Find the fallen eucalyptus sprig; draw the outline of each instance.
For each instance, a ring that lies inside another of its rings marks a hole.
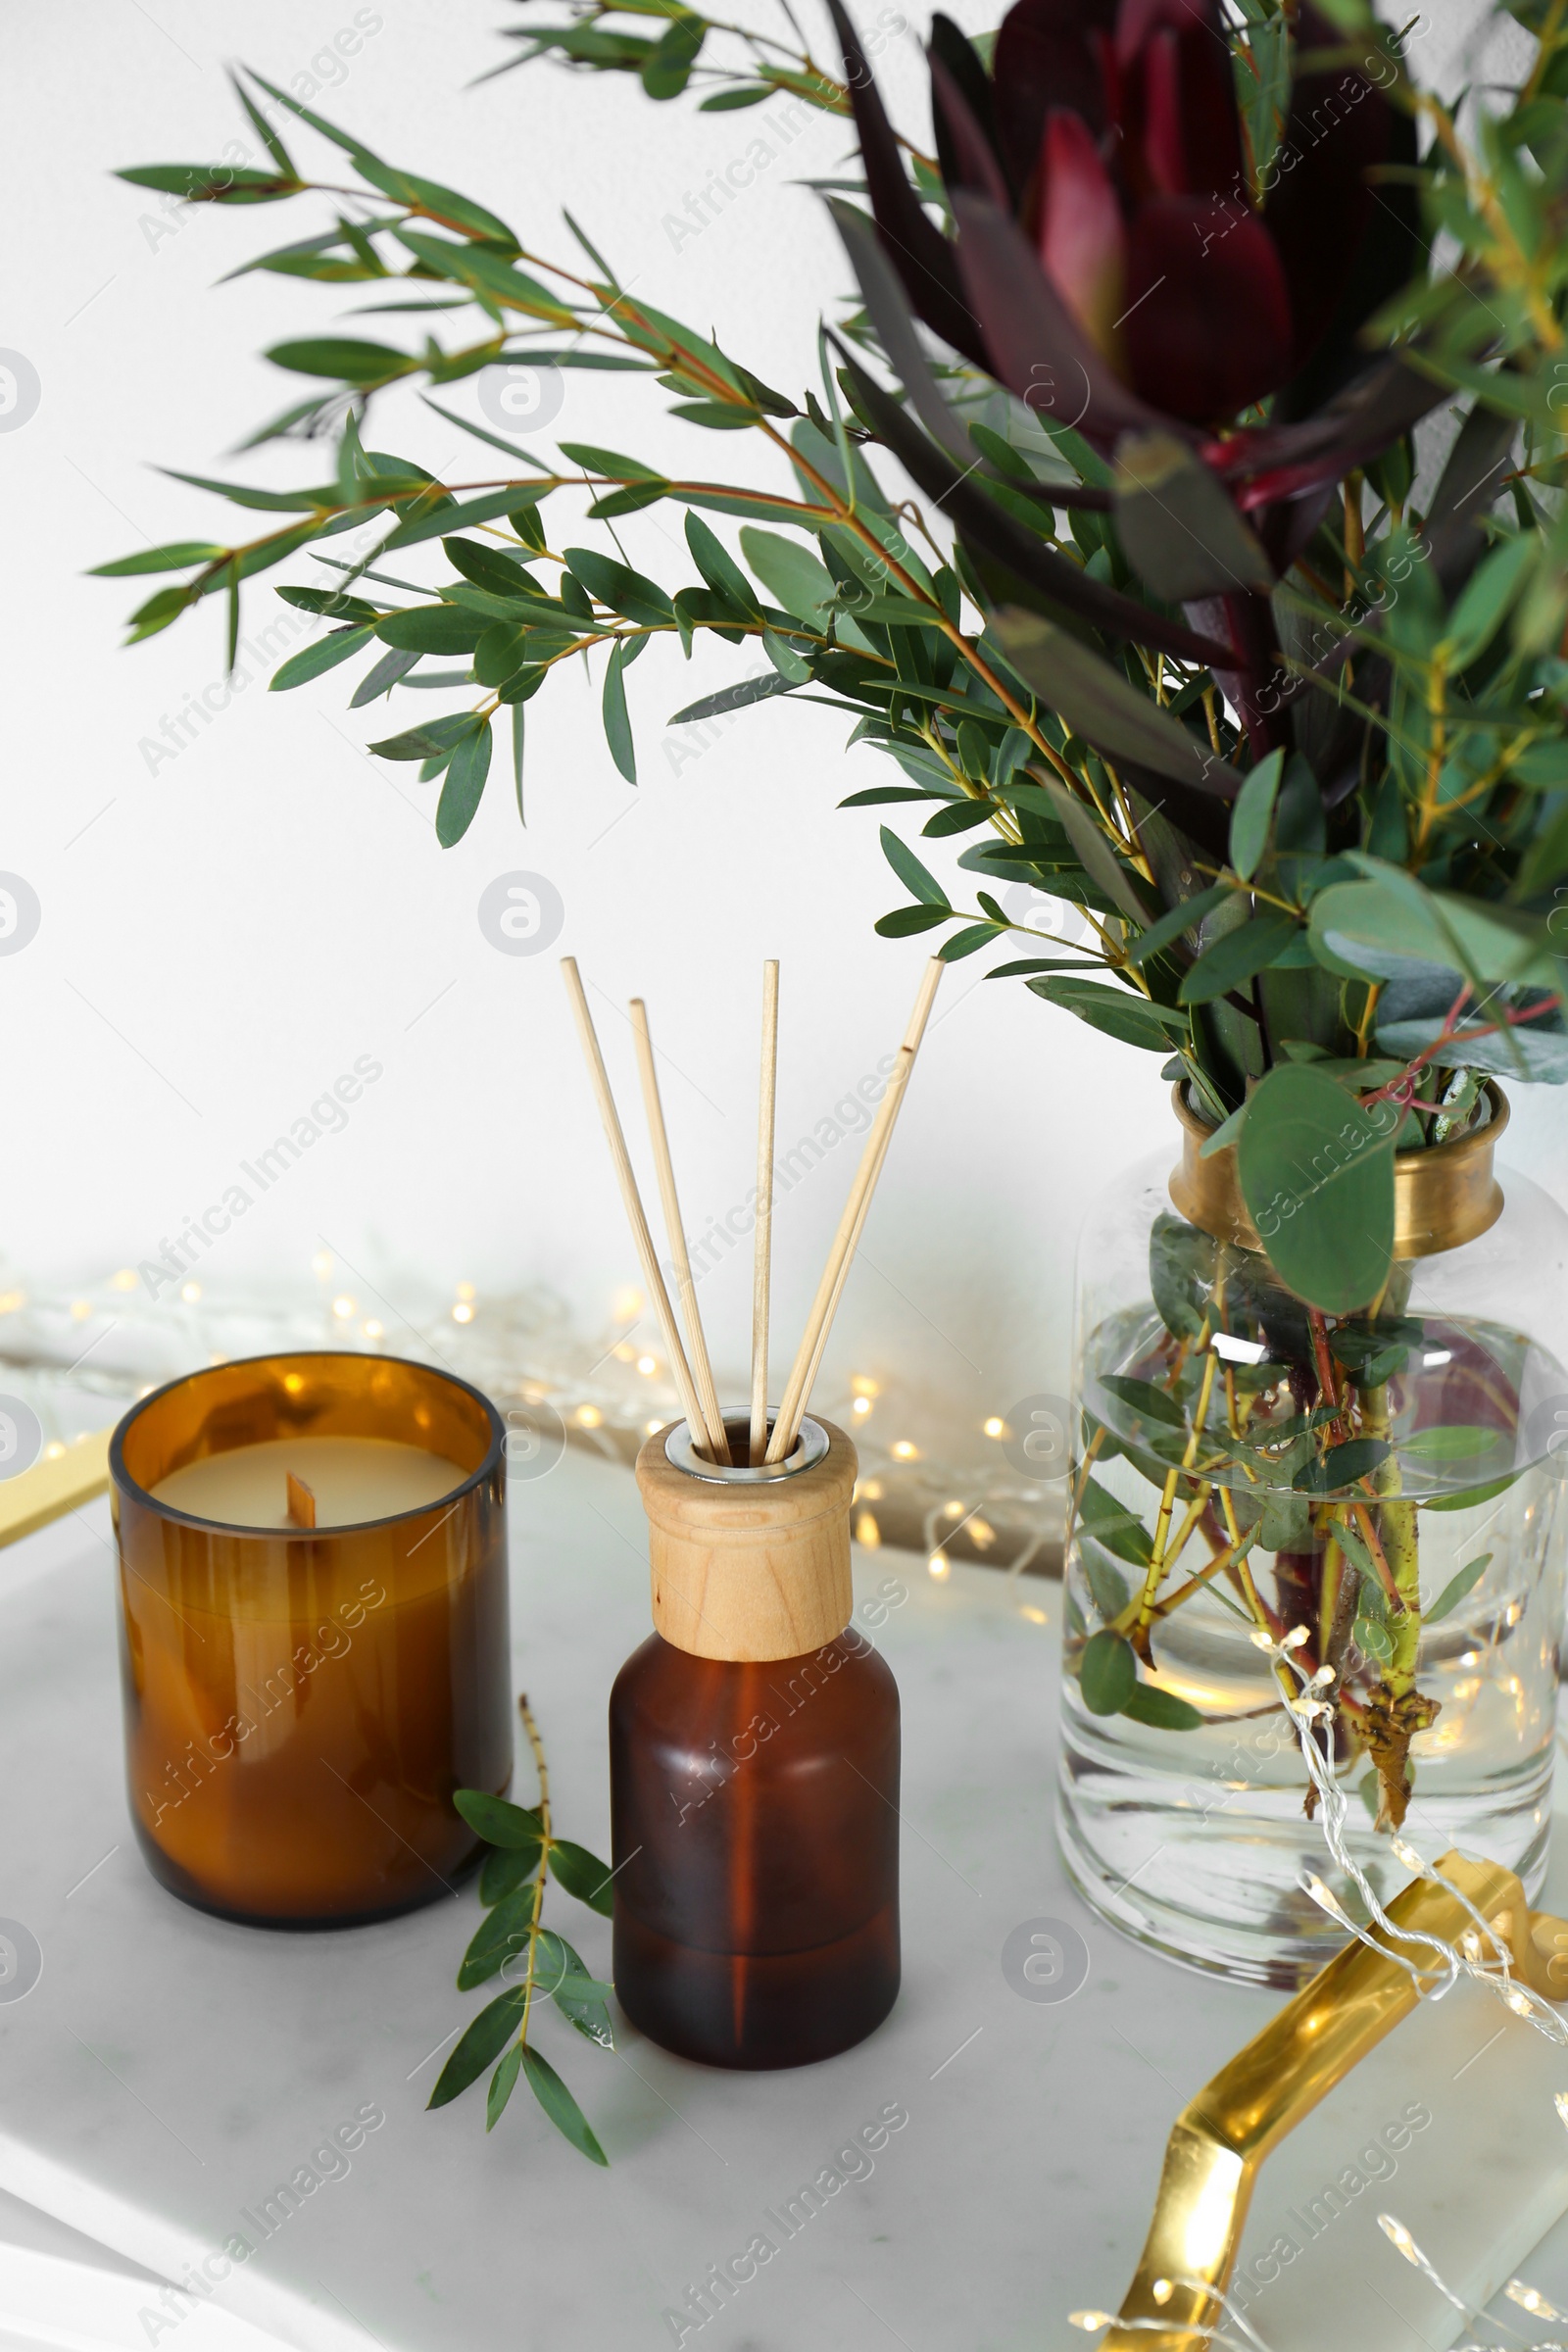
[[[601,2047],[613,2048],[613,2032],[606,1998],[612,1985],[594,1978],[566,1938],[541,1925],[547,1871],[565,1890],[605,1917],[613,1911],[610,1869],[587,1849],[553,1833],[545,1751],[525,1695],[519,1695],[518,1705],[534,1757],[539,1787],[537,1807],[526,1809],[484,1791],[461,1788],[455,1795],[456,1808],[491,1848],[480,1870],[478,1892],[489,1913],[467,1946],[456,1982],[463,1991],[506,1972],[510,1962],[522,1958],[525,1973],[475,2016],[447,2060],[427,2104],[432,2109],[452,2101],[499,2057],[487,2095],[487,2131],[494,2129],[521,2071],[549,2119],[579,2152],[602,2167],[609,2161],[578,2104],[555,2068],[529,2040],[538,1998],[551,2000],[576,2031]]]

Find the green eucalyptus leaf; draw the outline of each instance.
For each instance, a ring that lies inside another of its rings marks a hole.
[[[189,565],[208,564],[223,556],[228,551],[215,544],[198,542],[180,542],[169,544],[90,568],[87,576],[110,577],[127,577],[184,568]]]
[[[1307,1064],[1279,1064],[1267,1073],[1251,1094],[1236,1155],[1244,1198],[1269,1258],[1284,1284],[1308,1303],[1338,1315],[1364,1305],[1383,1291],[1394,1255],[1394,1145],[1400,1120],[1387,1104],[1374,1117],[1342,1087]]]
[[[570,1841],[552,1838],[549,1850],[549,1870],[565,1890],[604,1916],[611,1917],[613,1912],[612,1872],[585,1847]]]
[[[1279,909],[1266,909],[1229,930],[1223,931],[1201,952],[1181,982],[1178,994],[1181,1004],[1207,1003],[1234,990],[1242,989],[1258,973],[1274,963],[1298,935],[1300,928],[1293,916]]]
[[[929,930],[954,917],[951,907],[922,905],[899,907],[878,919],[873,927],[878,936],[890,938],[911,936]]]
[[[814,629],[825,630],[828,612],[839,593],[837,582],[817,558],[794,540],[749,525],[740,532],[741,547],[751,568],[785,611]]]
[[[1309,1461],[1294,1475],[1292,1483],[1295,1492],[1312,1494],[1326,1494],[1355,1486],[1390,1456],[1391,1448],[1387,1442],[1379,1439],[1357,1438],[1329,1448],[1321,1461]]]
[[[1129,951],[1127,961],[1140,966],[1153,956],[1162,953],[1202,922],[1204,917],[1226,904],[1233,894],[1228,885],[1218,884],[1198,893],[1170,908],[1148,928]]]
[[[341,336],[287,341],[270,348],[265,357],[283,369],[315,376],[338,379],[360,386],[377,384],[417,369],[419,362],[400,350],[360,339]]]
[[[488,773],[493,742],[488,722],[459,742],[449,760],[436,814],[436,836],[442,848],[450,848],[464,837],[477,810]]]
[[[486,1853],[479,1875],[478,1890],[481,1903],[494,1906],[532,1878],[541,1858],[542,1849],[538,1844],[495,1847]]]
[[[1141,1419],[1153,1421],[1183,1430],[1187,1429],[1187,1417],[1181,1404],[1177,1399],[1148,1381],[1130,1376],[1103,1375],[1099,1385]]]
[[[609,2161],[576,2102],[560,2076],[539,2051],[530,2045],[524,2053],[522,2061],[530,2086],[544,2111],[557,2128],[586,2158],[602,2166],[608,2166]]]
[[[1152,1539],[1140,1519],[1092,1476],[1085,1481],[1077,1508],[1079,1521],[1086,1532],[1107,1550],[1132,1566],[1147,1567],[1152,1552]]]
[[[1494,1555],[1488,1551],[1465,1564],[1445,1587],[1437,1598],[1424,1614],[1424,1623],[1429,1626],[1437,1624],[1449,1615],[1468,1594],[1484,1574]]]
[[[1200,1727],[1203,1721],[1200,1711],[1174,1693],[1146,1682],[1136,1683],[1120,1710],[1124,1715],[1153,1728],[1174,1731],[1190,1731]]]
[[[376,625],[376,633],[383,642],[400,650],[442,655],[473,654],[488,624],[485,617],[453,605],[444,603],[411,608],[385,615]]]
[[[472,2021],[450,2055],[426,2104],[430,2108],[442,2107],[466,2089],[498,2056],[519,2025],[525,2001],[525,1987],[511,1987],[488,2004]]]
[[[1412,961],[1438,964],[1468,980],[1479,995],[1494,984],[1538,986],[1556,991],[1562,982],[1551,940],[1542,919],[1499,904],[1428,888],[1413,875],[1356,853],[1352,857],[1364,879],[1335,884],[1313,897],[1309,927],[1315,952],[1328,967],[1378,978],[1399,978],[1401,966]]]
[[[1137,1685],[1136,1657],[1129,1642],[1107,1626],[1092,1636],[1081,1654],[1079,1680],[1084,1702],[1091,1713],[1102,1716],[1120,1714]]]
[[[270,691],[288,691],[320,675],[361,650],[374,632],[373,624],[353,626],[332,632],[286,660],[270,680]]]
[[[1129,1603],[1129,1589],[1125,1578],[1109,1559],[1102,1556],[1094,1540],[1081,1531],[1079,1547],[1081,1564],[1096,1606],[1102,1618],[1108,1623],[1118,1617]]]
[[[593,1978],[576,1951],[565,1938],[547,1932],[553,1961],[559,1954],[559,1965],[548,1988],[558,2008],[579,2034],[600,2047],[614,2048],[612,2022],[605,1998],[613,1987]]]
[[[492,2078],[487,2094],[486,2125],[487,2132],[494,2129],[509,2100],[523,2061],[523,2048],[521,2042],[514,2042],[505,2053]]]
[[[607,664],[602,695],[602,718],[607,741],[616,767],[628,783],[635,785],[637,781],[635,747],[627,709],[624,686],[625,646],[618,641],[612,648]]]
[[[949,910],[948,893],[915,855],[890,828],[883,826],[880,830],[881,847],[889,864],[917,900],[930,906]]]
[[[1397,1441],[1401,1460],[1442,1465],[1457,1463],[1478,1464],[1481,1457],[1510,1446],[1511,1441],[1506,1433],[1494,1427],[1454,1424],[1428,1427],[1408,1434]]]
[[[1042,978],[1025,982],[1032,992],[1106,1034],[1146,1051],[1167,1054],[1173,1041],[1184,1039],[1189,1031],[1188,1016],[1117,989],[1069,976]]]
[[[537,1844],[543,1835],[539,1814],[486,1791],[466,1788],[456,1791],[453,1801],[456,1809],[465,1821],[489,1844],[525,1850]]]
[[[1392,1660],[1394,1653],[1394,1640],[1387,1627],[1377,1620],[1359,1615],[1354,1621],[1352,1629],[1352,1640],[1365,1656],[1384,1664]]]
[[[1150,1274],[1152,1298],[1167,1329],[1176,1339],[1195,1339],[1200,1332],[1216,1275],[1217,1247],[1214,1239],[1164,1208],[1155,1217],[1150,1236]]]
[[[1230,859],[1235,870],[1245,881],[1252,879],[1266,851],[1277,797],[1284,768],[1285,754],[1283,746],[1266,756],[1248,775],[1232,811],[1230,834]]]
[[[486,1914],[467,1946],[457,1979],[459,1990],[466,1990],[497,1974],[507,1960],[527,1945],[533,1931],[534,1888],[523,1886],[499,1901]]]

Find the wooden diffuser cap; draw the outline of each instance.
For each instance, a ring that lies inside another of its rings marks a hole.
[[[651,1436],[640,1451],[635,1470],[649,1523],[653,1619],[662,1639],[693,1655],[718,1660],[758,1662],[802,1655],[836,1640],[851,1619],[850,1504],[858,1468],[855,1446],[845,1432],[817,1417],[830,1444],[823,1458],[790,1475],[755,1484],[705,1478],[677,1467],[666,1455],[667,1429]]]

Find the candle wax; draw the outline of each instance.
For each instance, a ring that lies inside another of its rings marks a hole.
[[[171,1472],[150,1491],[157,1500],[193,1517],[221,1525],[279,1530],[296,1529],[287,1512],[287,1477],[290,1472],[315,1494],[317,1531],[384,1519],[436,1502],[459,1488],[469,1474],[443,1455],[392,1440],[360,1437],[303,1436],[265,1441],[195,1460]]]

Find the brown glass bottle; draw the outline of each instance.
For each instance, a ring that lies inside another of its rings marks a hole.
[[[887,2016],[900,1988],[898,1872],[900,1720],[895,1677],[850,1616],[848,1513],[855,1451],[843,1433],[818,1424],[822,1452],[794,1479],[736,1486],[702,1471],[687,1494],[671,1483],[663,1434],[650,1442],[638,1470],[652,1524],[656,1632],[621,1668],[610,1706],[613,1861],[615,1865],[614,1972],[617,1994],[630,2020],[662,2046],[701,2062],[743,2069],[782,2068],[826,2058],[863,2038]],[[773,1649],[790,1624],[829,1637],[763,1657],[702,1656],[684,1642]]]

